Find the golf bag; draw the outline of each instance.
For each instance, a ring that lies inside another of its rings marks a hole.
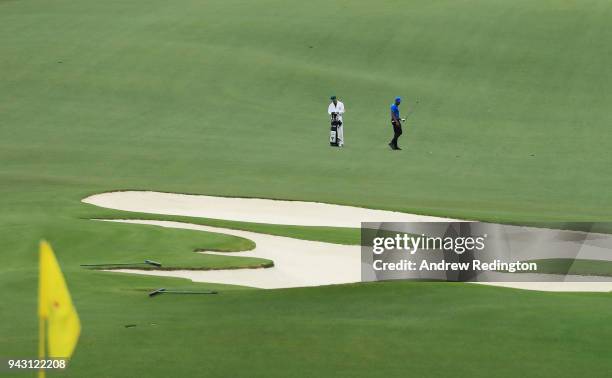
[[[339,146],[338,129],[342,124],[342,122],[338,119],[338,115],[336,113],[332,113],[331,115],[331,119],[330,140],[330,146]]]

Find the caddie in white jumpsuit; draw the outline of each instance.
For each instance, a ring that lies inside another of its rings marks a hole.
[[[336,113],[338,119],[342,124],[337,127],[338,146],[341,147],[344,145],[343,127],[343,115],[345,111],[344,104],[340,101],[338,101],[336,96],[331,96],[331,102],[328,107],[328,114],[331,116],[332,113]]]

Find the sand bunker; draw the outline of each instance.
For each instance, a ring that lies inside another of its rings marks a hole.
[[[348,227],[360,228],[362,222],[416,222],[439,221],[453,221],[452,219],[410,214],[404,213],[312,202],[271,200],[266,199],[236,198],[178,194],[143,191],[124,191],[99,194],[84,198],[83,202],[102,207],[128,211],[158,214],[188,216],[227,220],[284,225]]]
[[[275,267],[263,269],[218,270],[208,271],[179,270],[173,271],[137,270],[123,269],[118,271],[139,274],[185,278],[198,282],[205,282],[238,285],[269,289],[352,283],[361,281],[360,247],[309,241],[244,231],[168,221],[136,220],[110,220],[108,221],[214,232],[244,237],[257,243],[253,251],[231,253],[232,256],[243,256],[264,258],[274,261]],[[137,212],[171,215],[180,215],[260,223],[318,226],[359,227],[362,221],[379,222],[454,221],[452,219],[318,203],[218,197],[151,192],[128,191],[99,194],[85,198],[83,202],[107,208]],[[612,282],[499,282],[486,284],[532,290],[557,291],[612,291]]]
[[[153,225],[163,227],[215,232],[237,236],[249,239],[256,243],[256,248],[249,251],[227,253],[232,256],[244,256],[268,259],[274,261],[275,266],[271,268],[196,271],[192,270],[165,271],[135,270],[123,269],[119,271],[140,274],[186,278],[196,282],[205,282],[238,285],[269,289],[294,287],[315,286],[356,282],[360,282],[360,246],[349,246],[301,240],[290,238],[257,233],[169,221],[133,220],[112,220],[112,222]],[[226,253],[215,252],[203,252],[205,253],[222,255]]]

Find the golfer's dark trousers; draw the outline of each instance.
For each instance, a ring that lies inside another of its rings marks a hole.
[[[392,140],[391,141],[391,145],[397,147],[398,139],[402,134],[402,130],[401,125],[399,122],[392,121],[393,130],[394,132],[394,136]]]

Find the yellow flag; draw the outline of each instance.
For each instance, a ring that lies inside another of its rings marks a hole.
[[[38,310],[41,327],[41,334],[40,347],[44,353],[45,344],[44,339],[46,335],[48,348],[47,357],[56,358],[67,358],[71,357],[76,346],[80,333],[81,327],[79,318],[73,304],[61,270],[50,245],[43,240],[40,244],[39,277],[39,303]],[[44,331],[45,322],[47,332]]]

